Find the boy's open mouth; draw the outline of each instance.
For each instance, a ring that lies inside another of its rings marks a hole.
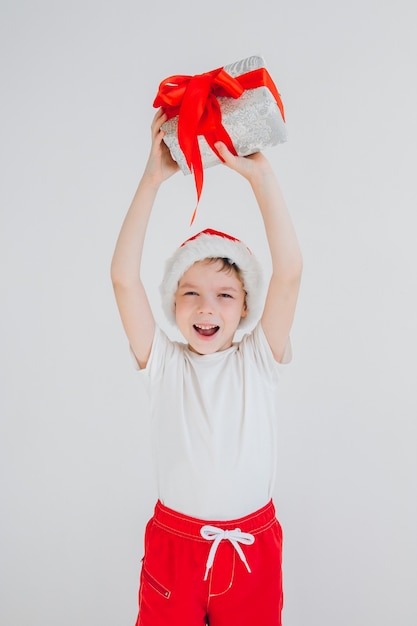
[[[201,324],[203,325],[195,324],[193,326],[196,331],[201,335],[206,336],[211,336],[213,335],[219,330],[219,326],[213,325]]]

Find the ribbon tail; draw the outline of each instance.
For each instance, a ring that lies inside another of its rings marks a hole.
[[[217,98],[210,98],[207,103],[205,115],[201,121],[201,129],[208,144],[219,159],[224,163],[224,160],[219,153],[214,144],[218,141],[222,141],[233,155],[238,156],[231,138],[222,123],[222,112]]]
[[[199,148],[197,141],[199,130],[200,121],[204,113],[211,84],[209,76],[196,76],[191,79],[185,92],[182,101],[179,114],[178,127],[178,138],[179,144],[187,160],[187,164],[190,169],[196,152]]]
[[[200,200],[202,191],[204,179],[204,174],[202,160],[198,142],[198,138],[196,136],[194,143],[193,152],[191,162],[191,170],[194,175],[197,199],[197,203],[191,218],[190,225],[191,226],[195,219],[197,212],[198,207]]]
[[[197,206],[196,206],[193,212],[191,220],[190,219],[190,224],[189,224],[191,227],[195,219],[197,211]]]

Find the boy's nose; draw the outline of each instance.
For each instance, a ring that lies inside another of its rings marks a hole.
[[[212,313],[214,309],[212,301],[210,298],[201,298],[200,302],[199,303],[199,309],[201,313]]]

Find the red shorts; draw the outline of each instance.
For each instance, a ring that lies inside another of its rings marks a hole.
[[[234,626],[281,626],[281,614],[283,602],[281,565],[282,557],[282,529],[275,515],[275,509],[272,501],[266,506],[252,514],[233,521],[207,521],[185,516],[170,509],[157,502],[153,518],[147,524],[145,535],[145,555],[143,560],[139,592],[139,611],[136,626]]]

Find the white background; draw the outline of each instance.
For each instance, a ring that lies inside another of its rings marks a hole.
[[[153,101],[159,82],[169,74],[196,74],[262,52],[286,106],[289,143],[266,151],[277,171],[299,235],[306,267],[293,335],[295,358],[283,381],[279,471],[275,500],[284,530],[285,626],[413,626],[417,623],[416,484],[416,253],[415,249],[416,173],[416,4],[410,0],[295,1],[196,1],[1,0],[1,231],[1,406],[0,623],[5,626],[118,626],[134,624],[143,531],[155,500],[147,425],[147,399],[131,363],[111,289],[109,267],[116,237],[147,157]],[[166,257],[188,236],[210,225],[242,237],[266,265],[268,261],[260,218],[246,182],[222,166],[207,170],[202,200],[194,227],[188,225],[196,197],[192,178],[177,174],[161,191],[150,224],[144,266],[145,278],[158,321],[164,326],[157,289]]]

